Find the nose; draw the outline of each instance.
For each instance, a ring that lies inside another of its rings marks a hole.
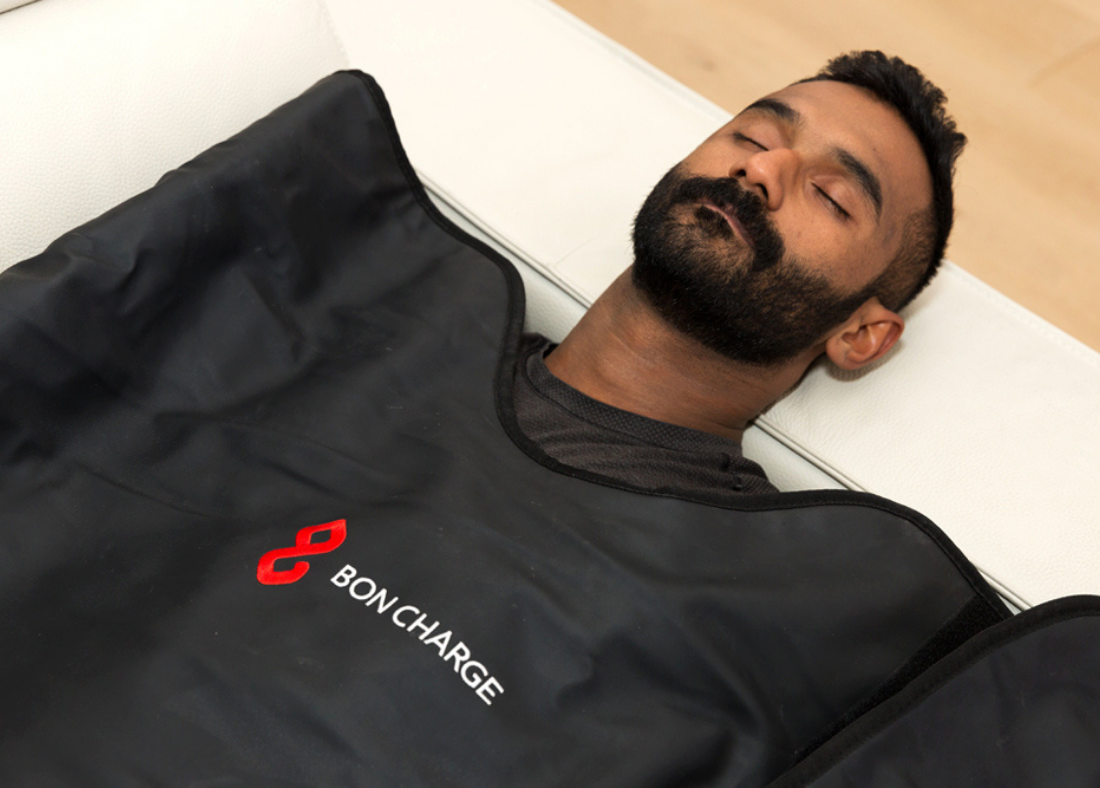
[[[769,210],[773,211],[779,208],[790,188],[799,166],[797,153],[788,148],[776,148],[754,153],[731,168],[731,177],[740,179],[745,186],[754,190],[760,195]]]

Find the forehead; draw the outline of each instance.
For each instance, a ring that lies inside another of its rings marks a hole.
[[[791,123],[798,142],[807,149],[840,150],[855,156],[875,174],[881,185],[884,218],[891,216],[902,222],[914,211],[924,210],[931,204],[931,176],[919,142],[897,111],[864,89],[836,81],[817,81],[793,85],[766,96],[767,100],[791,108],[797,120],[780,118],[774,111],[754,109],[752,104],[734,119],[730,126],[755,120]]]

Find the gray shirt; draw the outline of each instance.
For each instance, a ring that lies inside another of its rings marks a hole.
[[[599,474],[649,490],[728,495],[732,497],[777,492],[760,465],[743,457],[739,443],[723,437],[658,421],[619,409],[590,398],[552,375],[543,358],[554,346],[548,339],[532,333],[523,336],[514,382],[514,404],[521,430],[550,456],[567,465]]]

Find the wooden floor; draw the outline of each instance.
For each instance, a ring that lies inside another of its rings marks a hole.
[[[815,72],[830,56],[853,49],[881,49],[916,64],[949,95],[949,107],[971,142],[960,162],[956,184],[957,224],[947,254],[954,262],[1095,349],[1100,350],[1100,144],[1100,0],[785,0],[556,0],[561,6],[732,113],[760,96]]]

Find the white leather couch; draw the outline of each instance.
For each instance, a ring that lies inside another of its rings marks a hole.
[[[236,131],[332,71],[351,66],[372,73],[386,90],[411,160],[432,193],[455,220],[485,237],[517,262],[528,286],[529,326],[559,338],[629,260],[629,221],[655,179],[726,118],[726,114],[544,0],[292,0],[39,0],[26,5],[8,0],[0,13],[0,132],[0,268],[34,254],[59,234],[151,185],[159,175]],[[928,514],[969,555],[1007,599],[1021,608],[1072,593],[1100,593],[1100,531],[1093,524],[1100,507],[1100,404],[1100,356],[948,263],[937,281],[908,311],[909,330],[899,347],[876,370],[852,380],[821,365],[796,390],[764,415],[746,437],[746,453],[762,462],[780,488],[847,487],[887,496]]]

